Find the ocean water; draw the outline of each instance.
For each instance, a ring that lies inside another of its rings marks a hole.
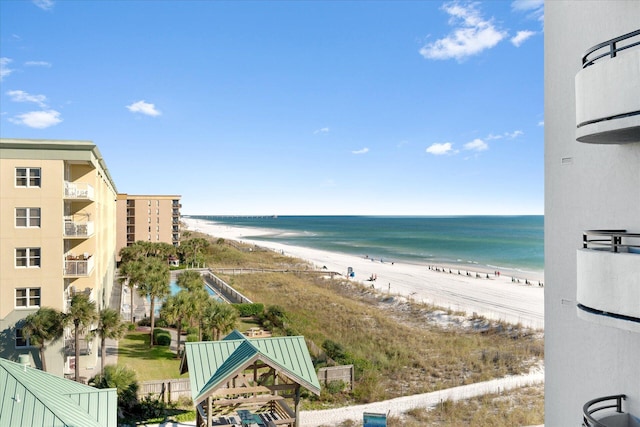
[[[544,216],[453,216],[449,217],[369,216],[303,216],[245,217],[190,216],[196,218],[222,224],[247,228],[244,238],[255,240],[275,242],[385,260],[425,264],[444,264],[477,265],[494,269],[536,272],[544,272],[544,238],[543,234]],[[252,237],[250,228],[270,229],[270,234]]]

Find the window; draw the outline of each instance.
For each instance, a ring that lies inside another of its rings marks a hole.
[[[35,308],[40,307],[41,288],[16,288],[15,293],[15,308]]]
[[[16,248],[15,253],[15,263],[16,267],[40,267],[40,248]]]
[[[40,212],[40,208],[16,208],[15,213],[15,227],[40,227],[41,221]]]
[[[16,187],[41,187],[41,168],[16,168]]]
[[[23,333],[23,329],[21,328],[16,328],[15,331],[15,347],[18,348],[25,347],[29,347],[30,345],[29,339],[24,336]]]

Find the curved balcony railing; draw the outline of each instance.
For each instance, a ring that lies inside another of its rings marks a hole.
[[[640,254],[640,233],[630,233],[625,230],[588,230],[583,232],[583,249],[607,250],[613,252],[627,252]]]
[[[582,67],[585,68],[593,64],[598,60],[605,57],[616,57],[618,52],[636,46],[640,45],[640,29],[635,31],[634,31],[596,45],[586,51],[582,58]],[[638,39],[634,40],[627,44],[620,46],[620,43],[638,37]],[[597,54],[591,58],[589,57],[602,49],[606,49],[606,51]]]
[[[621,394],[619,395],[615,395],[598,398],[588,401],[583,407],[583,427],[608,427],[611,425],[606,423],[602,418],[598,420],[591,415],[602,410],[611,409],[615,408],[616,414],[624,414],[622,410],[622,400],[626,399],[626,395]],[[595,407],[602,402],[603,405]]]
[[[584,143],[607,144],[623,144],[640,142],[640,87],[637,83],[637,77],[640,70],[640,29],[593,46],[581,57],[582,67],[575,79],[576,113],[576,140]]]

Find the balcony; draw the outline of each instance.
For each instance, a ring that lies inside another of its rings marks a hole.
[[[599,44],[589,49],[582,58],[583,69],[576,75],[575,82],[576,106],[576,138],[579,142],[601,144],[620,144],[640,142],[640,86],[637,79],[640,74],[640,29]]]
[[[640,332],[640,233],[630,233],[625,230],[590,230],[583,233],[583,248],[577,251],[577,290],[578,316],[586,320],[615,327],[629,331]]]
[[[70,254],[66,255],[64,261],[64,271],[63,273],[64,277],[74,278],[79,277],[88,277],[92,273],[94,266],[94,262],[93,257],[89,254],[85,253],[85,254],[77,256]]]
[[[64,238],[87,238],[93,236],[94,232],[94,225],[93,221],[86,221],[80,222],[65,220],[64,223]]]
[[[90,184],[81,182],[77,183],[65,181],[64,186],[64,199],[88,200],[93,201],[94,199],[94,188]]]
[[[583,407],[583,427],[640,427],[640,422],[638,418],[634,417],[629,414],[622,411],[622,400],[626,399],[625,394],[609,396],[594,399],[586,403]],[[599,413],[596,419],[593,414],[601,411],[605,412]]]

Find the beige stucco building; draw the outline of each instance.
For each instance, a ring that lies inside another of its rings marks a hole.
[[[117,250],[132,244],[137,241],[161,242],[179,246],[180,236],[180,195],[141,195],[117,194]]]
[[[0,140],[0,356],[18,361],[18,354],[31,353],[33,366],[41,366],[38,353],[21,334],[21,320],[41,307],[50,307],[65,312],[71,294],[75,291],[88,293],[99,309],[109,305],[116,267],[116,187],[96,145],[88,141],[6,139]],[[58,375],[73,372],[72,332],[68,330],[63,339],[49,346],[46,354],[48,371]],[[97,347],[92,352],[90,343],[79,360],[81,367],[91,367],[97,364]]]

